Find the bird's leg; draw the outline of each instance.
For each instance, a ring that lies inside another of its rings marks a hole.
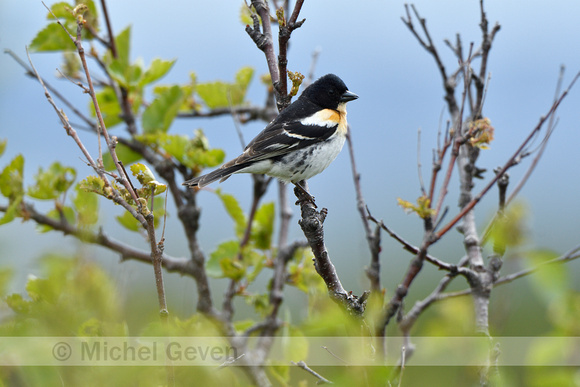
[[[297,205],[302,203],[303,202],[307,202],[311,203],[314,207],[314,208],[318,208],[317,207],[315,203],[315,199],[302,184],[306,184],[305,183],[304,179],[302,181],[294,183],[295,187],[296,187],[295,191],[297,190],[301,192],[303,194],[296,203]]]

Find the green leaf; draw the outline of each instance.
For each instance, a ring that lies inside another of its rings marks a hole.
[[[307,294],[310,294],[318,292],[321,294],[326,291],[326,286],[320,276],[316,272],[316,270],[312,262],[313,255],[310,249],[298,249],[294,255],[293,259],[288,263],[288,272],[289,274],[287,282]]]
[[[128,89],[139,84],[143,73],[143,69],[140,63],[136,63],[132,65],[126,64],[118,59],[113,59],[107,68],[108,68],[109,73],[115,81],[116,81],[122,86]]]
[[[265,265],[266,257],[260,254],[258,254],[254,249],[249,252],[245,252],[243,257],[245,262],[247,266],[251,265],[254,267],[252,271],[247,274],[246,278],[248,283],[252,283],[261,272]]]
[[[7,143],[7,139],[3,139],[5,140],[0,140],[0,157],[2,156],[5,151]]]
[[[219,149],[209,149],[209,145],[201,130],[197,130],[194,138],[184,135],[160,133],[148,134],[137,136],[140,141],[155,147],[161,147],[169,156],[173,157],[185,166],[192,169],[198,168],[212,167],[221,164],[225,157],[225,152]]]
[[[525,204],[521,202],[515,202],[508,207],[503,214],[497,217],[493,223],[491,228],[490,237],[494,242],[494,247],[498,250],[503,251],[506,247],[510,247],[522,245],[526,241],[527,235],[527,224],[529,224],[527,217],[529,212]]]
[[[64,216],[65,221],[73,226],[75,224],[76,216],[74,211],[70,206],[65,206],[61,208],[61,212],[56,209],[53,209],[47,212],[46,216],[56,221],[61,221],[62,217]],[[42,225],[37,225],[38,232],[45,233],[53,230],[53,228],[47,225]]]
[[[3,213],[5,214],[0,219],[0,225],[6,224],[10,222],[20,215],[20,206],[23,199],[23,196],[19,196],[14,199],[11,200],[7,210]]]
[[[117,52],[117,58],[116,58],[119,62],[122,68],[128,67],[130,63],[130,46],[131,32],[131,28],[132,27],[128,26],[115,37],[115,41]]]
[[[570,280],[569,270],[566,265],[558,264],[550,264],[542,265],[546,262],[555,259],[560,255],[557,252],[545,249],[537,249],[526,252],[525,255],[529,261],[530,267],[541,266],[530,278],[535,285],[534,289],[539,296],[545,300],[550,301],[566,292],[571,287]]]
[[[241,320],[233,322],[234,330],[235,328],[236,332],[240,332],[240,333],[245,331],[257,323],[254,320],[250,319],[244,319],[246,320]]]
[[[210,258],[206,264],[206,268],[207,274],[215,278],[221,278],[226,277],[237,280],[241,279],[245,273],[245,268],[242,262],[237,260],[237,256],[239,249],[239,242],[235,241],[228,241],[219,245],[215,251],[210,254]]]
[[[240,20],[243,25],[251,25],[253,24],[253,20],[251,17],[252,12],[246,3],[242,3],[241,5],[240,12]]]
[[[7,296],[5,300],[7,305],[16,313],[25,315],[29,312],[32,302],[23,299],[22,295],[18,294],[12,294]]]
[[[117,157],[124,165],[128,165],[137,161],[141,160],[142,156],[138,153],[134,151],[126,146],[122,144],[117,144],[115,149],[116,151]],[[116,167],[111,156],[108,152],[103,155],[103,163],[106,170],[109,171],[116,170]]]
[[[106,127],[110,129],[112,127],[124,121],[121,119],[122,112],[121,107],[116,95],[112,87],[106,86],[101,91],[96,93],[98,104],[104,120]],[[93,117],[96,117],[95,109],[91,101],[89,107]]]
[[[262,205],[256,212],[252,226],[252,240],[257,248],[264,250],[270,249],[274,225],[275,213],[275,207],[273,201]]]
[[[221,164],[225,158],[225,152],[221,149],[216,148],[205,151],[199,150],[190,151],[187,155],[190,163],[184,165],[190,165],[204,167],[213,167]]]
[[[88,8],[88,12],[85,12],[84,17],[87,23],[88,23],[93,27],[96,32],[99,32],[99,24],[98,11],[96,6],[93,0],[82,0],[82,3],[85,4]],[[93,36],[89,34],[90,36],[88,37],[93,38]]]
[[[155,58],[151,63],[149,67],[145,72],[139,83],[140,87],[154,82],[160,79],[168,73],[174,64],[176,60],[164,60],[159,58]]]
[[[14,272],[15,271],[11,268],[0,268],[0,297],[4,297],[5,296],[7,292],[8,286],[13,276]]]
[[[247,304],[252,305],[256,313],[264,317],[271,312],[273,306],[269,303],[269,294],[265,293],[263,294],[253,294],[245,298]]]
[[[145,133],[167,132],[170,126],[178,112],[184,95],[180,87],[176,85],[166,90],[147,107],[142,116],[142,125]]]
[[[15,198],[24,194],[23,181],[23,175],[24,157],[20,153],[8,164],[0,174],[0,191],[2,195],[8,198]]]
[[[76,193],[72,200],[72,202],[76,211],[77,224],[82,227],[85,226],[91,226],[97,223],[98,219],[98,211],[99,205],[98,198],[93,192],[89,192],[82,188],[80,184],[77,184],[75,191]]]
[[[141,163],[137,163],[132,165],[131,165],[130,169],[132,173],[138,180],[142,185],[147,185],[154,181],[155,181],[155,177],[149,168],[145,165]]]
[[[252,67],[247,66],[240,69],[236,74],[235,78],[237,87],[241,93],[239,103],[242,103],[245,96],[245,94],[254,74],[254,71]]]
[[[61,51],[75,50],[75,46],[73,42],[59,24],[55,23],[49,24],[37,34],[30,44],[28,49],[32,52]]]
[[[86,192],[90,192],[99,194],[105,196],[104,187],[105,189],[105,183],[100,177],[96,176],[90,175],[78,183],[79,189],[80,189]]]
[[[125,75],[125,72],[127,68],[122,62],[114,58],[107,67],[108,72],[111,77],[116,81],[123,86],[127,86],[128,82]]]
[[[282,352],[288,361],[294,361],[291,359],[303,359],[307,357],[309,352],[309,341],[305,337],[302,331],[298,328],[294,326],[289,324],[285,324],[283,328],[283,333],[281,338]]]
[[[244,102],[247,88],[253,76],[254,70],[250,67],[241,68],[236,75],[236,79],[234,83],[228,83],[220,81],[201,83],[196,86],[196,91],[210,109],[222,107],[235,106],[242,104]]]
[[[137,163],[132,165],[131,165],[130,169],[132,173],[138,180],[142,185],[145,188],[150,191],[154,186],[155,188],[154,196],[166,191],[167,186],[155,180],[155,177],[150,169],[145,165],[141,163]]]
[[[222,193],[220,189],[216,189],[215,192],[221,200],[229,216],[234,220],[236,233],[239,239],[243,234],[247,225],[246,217],[242,209],[237,200],[234,196],[230,194]]]
[[[60,19],[64,19],[70,21],[74,21],[75,18],[72,12],[75,6],[70,4],[66,2],[60,2],[53,4],[50,8],[52,12],[47,12],[46,18],[51,21],[54,20],[54,16]]]
[[[29,187],[27,195],[31,197],[42,200],[49,200],[58,198],[63,193],[67,191],[73,183],[76,178],[76,172],[74,168],[70,167],[63,167],[59,162],[55,162],[46,170],[40,167],[35,179],[35,185],[30,187]]]
[[[122,215],[116,216],[117,221],[125,228],[130,231],[138,232],[138,231],[142,230],[142,226],[140,222],[131,215],[131,213],[124,211]]]

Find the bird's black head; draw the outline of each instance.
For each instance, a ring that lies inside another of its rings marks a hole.
[[[301,97],[306,98],[315,103],[323,108],[336,109],[340,103],[344,103],[359,98],[356,94],[350,92],[344,82],[337,76],[333,74],[327,74],[317,80],[305,89]]]

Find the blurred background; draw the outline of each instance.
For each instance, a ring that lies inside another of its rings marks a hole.
[[[349,104],[349,119],[364,196],[372,213],[413,244],[420,244],[423,223],[397,206],[397,197],[414,202],[420,194],[417,172],[417,133],[421,129],[421,157],[423,177],[427,182],[438,130],[448,120],[441,79],[432,57],[421,47],[399,18],[405,15],[404,1],[377,1],[319,0],[305,2],[300,16],[307,22],[291,35],[288,70],[309,74],[313,52],[320,51],[315,70],[316,77],[332,72],[340,76],[360,98]],[[566,65],[565,86],[580,69],[580,2],[569,0],[542,0],[512,1],[488,0],[485,5],[490,25],[502,24],[493,44],[488,68],[491,77],[483,113],[495,128],[495,139],[488,150],[481,152],[479,166],[488,170],[483,181],[477,182],[476,193],[492,175],[491,169],[503,164],[552,105],[560,65]],[[115,33],[132,25],[132,59],[141,58],[147,64],[157,57],[178,60],[162,83],[185,83],[193,71],[201,82],[219,80],[232,81],[238,69],[250,65],[256,72],[246,98],[256,105],[265,102],[265,90],[258,77],[268,72],[264,57],[245,32],[240,17],[241,2],[141,1],[109,1],[109,11]],[[543,248],[564,252],[580,241],[580,153],[577,148],[580,141],[580,85],[575,86],[558,111],[558,124],[541,162],[520,195],[527,209],[526,226],[528,239],[524,248]],[[0,162],[3,168],[18,152],[25,155],[25,182],[30,183],[38,168],[57,161],[77,168],[79,179],[93,172],[80,161],[81,153],[64,131],[37,82],[25,76],[22,68],[6,54],[0,56],[0,138],[8,138],[8,147]],[[16,222],[0,227],[0,248],[2,263],[18,268],[12,291],[22,291],[28,274],[39,275],[37,261],[45,252],[82,252],[98,261],[109,271],[129,303],[147,305],[150,310],[155,296],[152,267],[135,262],[119,263],[119,257],[101,248],[80,245],[77,241],[56,233],[39,234],[32,222]],[[369,254],[356,205],[347,148],[329,168],[308,182],[319,206],[330,210],[325,224],[326,244],[345,287],[358,295],[369,286],[362,267],[368,264]],[[459,32],[467,53],[470,42],[481,43],[479,2],[459,0],[414,1],[426,23],[448,71],[454,71],[458,62],[443,42],[444,38],[453,41]],[[5,1],[0,2],[0,46],[25,58],[25,47],[46,24],[46,10],[40,1]],[[170,129],[172,133],[192,134],[193,130],[202,127],[212,146],[225,149],[228,160],[242,151],[231,117],[206,119],[178,119]],[[203,208],[200,242],[206,252],[211,252],[219,243],[234,237],[234,227],[215,194],[200,192],[197,203]],[[62,60],[59,54],[32,54],[37,70],[80,108],[88,110],[88,97],[70,82],[55,79]],[[385,235],[381,254],[383,285],[389,294],[400,281],[411,256]],[[166,274],[169,309],[186,316],[194,312],[195,289],[191,279]],[[503,311],[539,307],[528,295],[530,280],[526,278],[495,292],[492,304]],[[113,236],[144,248],[147,244],[140,236],[121,229],[113,219],[121,209],[102,204],[104,227]],[[464,256],[460,235],[453,231],[433,247],[432,254],[451,263]],[[187,256],[185,239],[170,206],[165,252],[178,257]],[[234,194],[246,210],[250,207],[251,178],[239,174],[220,185],[223,191]],[[435,269],[427,266],[410,295],[410,300],[424,297],[442,277]],[[493,328],[504,333],[538,334],[548,324],[541,317],[530,327],[505,319]],[[493,190],[476,209],[478,224],[482,230],[497,209],[497,190]],[[307,312],[299,310],[306,297],[294,289],[287,289],[286,308],[296,309],[300,319]],[[449,219],[457,212],[456,179],[452,180],[447,203],[450,209]],[[247,143],[266,123],[254,122],[242,128]],[[304,238],[297,224],[299,210],[294,206],[290,240]],[[531,160],[511,170],[512,189],[525,171]],[[521,262],[512,253],[502,272],[506,273],[520,268]],[[95,136],[82,132],[82,138],[92,151],[96,151]],[[565,266],[572,276],[580,274],[580,262],[573,262]],[[227,284],[225,280],[212,281],[218,298]],[[265,200],[277,201],[277,190],[273,184]],[[464,280],[458,279],[454,288],[464,288]]]

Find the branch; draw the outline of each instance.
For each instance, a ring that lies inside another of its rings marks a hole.
[[[301,207],[301,217],[299,224],[306,237],[314,255],[314,265],[317,272],[323,279],[327,287],[331,299],[341,305],[350,313],[357,316],[361,316],[364,312],[368,295],[368,292],[363,293],[360,298],[346,292],[342,285],[334,266],[331,261],[324,243],[324,238],[323,223],[326,217],[327,210],[323,209],[319,212],[315,209],[314,205],[306,192],[296,187],[294,191],[299,203]]]
[[[260,50],[264,52],[271,77],[272,83],[276,90],[276,85],[279,84],[281,75],[277,66],[277,63],[274,51],[271,26],[270,21],[270,16],[268,4],[265,0],[252,0],[251,3],[259,16],[262,22],[261,24],[263,32],[260,32],[260,22],[257,15],[252,14],[253,23],[253,27],[246,25],[245,30]],[[285,78],[286,74],[283,75]]]
[[[518,279],[532,274],[539,270],[546,265],[566,263],[580,258],[580,244],[569,250],[569,251],[558,257],[541,263],[531,268],[525,269],[499,278],[494,284],[495,287],[510,283]],[[437,297],[436,301],[440,300],[468,295],[472,293],[471,288],[455,292],[443,293]]]
[[[421,46],[431,54],[435,61],[441,75],[445,92],[445,99],[448,105],[451,116],[455,117],[459,110],[454,96],[455,88],[455,79],[447,76],[446,70],[435,46],[434,45],[426,25],[426,19],[421,18],[415,6],[412,3],[411,7],[416,18],[420,23],[422,30],[425,35],[426,40],[423,39],[416,30],[414,24],[413,19],[409,10],[409,6],[405,3],[405,7],[407,18],[401,18],[404,23],[415,37]]]
[[[108,134],[98,102],[86,60],[85,54],[81,39],[81,33],[85,22],[82,15],[77,15],[77,33],[76,38],[72,36],[52,11],[43,3],[76,46],[78,54],[81,60],[88,86],[88,89],[78,83],[91,97],[98,121],[98,133],[104,136],[110,154],[119,174],[116,178],[126,189],[131,196],[137,208],[137,213],[131,208],[130,212],[142,225],[146,229],[151,246],[151,252],[153,263],[160,310],[160,315],[164,318],[168,316],[162,273],[161,267],[163,251],[163,243],[157,244],[154,225],[154,219],[153,215],[139,199],[123,167],[118,158],[115,150],[117,142],[116,138],[111,138]],[[99,150],[99,155],[96,166],[98,170],[102,170],[103,166],[102,162],[101,135],[98,136]],[[63,120],[62,114],[58,116]],[[49,94],[45,87],[46,94]],[[42,79],[38,79],[42,84]],[[130,207],[127,203],[126,207]]]
[[[357,206],[364,228],[369,249],[371,254],[371,262],[369,267],[365,271],[370,281],[371,291],[378,294],[381,293],[380,274],[380,261],[379,257],[381,249],[381,237],[379,224],[377,224],[373,232],[371,228],[367,214],[368,209],[365,202],[362,192],[360,181],[361,176],[357,169],[354,155],[354,151],[352,141],[352,133],[349,126],[347,133],[347,141],[351,163],[352,172],[357,201]]]
[[[292,361],[292,364],[301,368],[314,376],[318,379],[318,383],[316,384],[333,384],[331,381],[325,378],[307,366],[307,365],[304,361],[300,361],[296,363]]]
[[[152,264],[151,252],[134,248],[120,241],[114,239],[110,237],[101,230],[97,233],[75,227],[64,219],[55,219],[47,216],[37,211],[31,203],[22,202],[22,206],[27,218],[34,220],[38,225],[45,225],[55,230],[74,237],[84,242],[99,245],[119,254],[122,261],[129,260],[134,260],[150,264]],[[194,269],[188,260],[184,258],[176,258],[163,254],[162,259],[164,267],[170,272],[176,272],[183,275],[194,276]],[[0,206],[0,212],[7,212],[8,206]]]
[[[367,208],[368,219],[376,224],[383,230],[388,233],[391,237],[403,245],[403,249],[413,254],[419,254],[420,249],[408,242],[393,231],[382,222],[384,221],[379,221],[371,215],[369,209]],[[458,267],[455,265],[449,264],[434,257],[426,253],[425,259],[442,270],[446,270],[450,272],[455,273],[458,271]]]
[[[557,109],[561,103],[568,94],[571,89],[580,76],[580,72],[575,76],[566,89],[553,104],[545,116],[541,117],[538,123],[529,134],[527,137],[495,176],[470,202],[466,204],[460,212],[448,223],[439,231],[434,236],[437,240],[439,239],[452,228],[464,217],[466,213],[470,211],[481,199],[504,173],[510,168],[517,163],[517,160],[523,150],[541,128],[546,121]]]

